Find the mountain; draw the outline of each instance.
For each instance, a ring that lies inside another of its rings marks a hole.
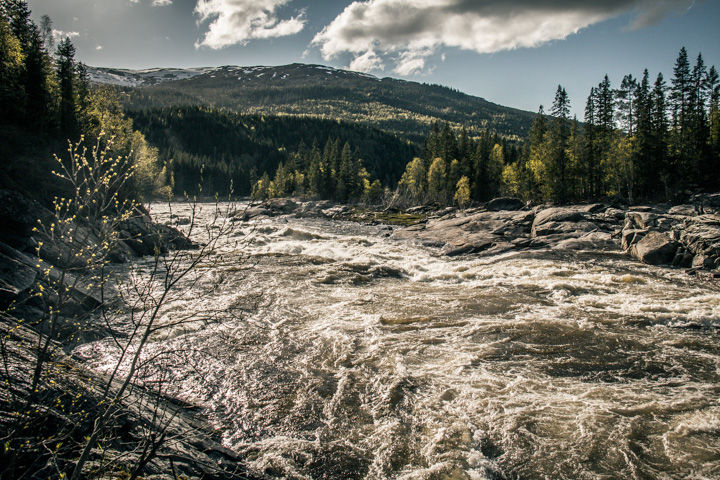
[[[471,135],[476,135],[486,128],[509,138],[525,138],[536,114],[499,105],[446,87],[375,76],[317,65],[292,64],[283,66],[264,66],[246,67],[230,66],[189,69],[156,69],[136,71],[104,68],[89,68],[90,79],[96,82],[117,85],[127,93],[126,107],[132,110],[195,105],[226,109],[243,113],[304,116],[341,120],[375,127],[395,134],[414,143],[422,143],[433,121],[447,122],[456,129],[466,127]]]

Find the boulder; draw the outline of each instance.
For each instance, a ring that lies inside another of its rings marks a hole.
[[[487,203],[486,202],[485,208],[490,211],[515,211],[523,209],[525,207],[525,203],[520,200],[515,198],[502,197],[494,199]]]
[[[634,245],[640,241],[643,237],[649,233],[649,231],[644,229],[636,229],[630,228],[628,229],[624,229],[621,234],[621,246],[623,250],[627,251]]]
[[[531,232],[533,237],[545,236],[555,234],[567,234],[578,230],[578,223],[586,218],[586,214],[575,208],[569,207],[551,207],[539,211],[536,215],[533,222]],[[583,231],[588,231],[592,229],[587,230],[587,225],[583,225]]]
[[[644,263],[652,265],[671,265],[677,253],[679,245],[665,234],[657,231],[651,231],[630,248],[631,255]]]
[[[277,212],[284,214],[293,213],[298,206],[298,203],[288,198],[275,198],[267,200],[264,204],[265,208],[272,211]]]
[[[178,230],[170,226],[154,223],[149,216],[139,214],[121,222],[118,226],[120,233],[120,240],[126,244],[137,256],[155,255],[156,248],[161,253],[166,253],[171,249],[189,249],[198,247],[193,242]]]
[[[632,229],[647,230],[657,226],[658,215],[649,210],[638,211],[634,210],[626,212],[625,221],[625,229]],[[633,208],[639,208],[638,206]]]

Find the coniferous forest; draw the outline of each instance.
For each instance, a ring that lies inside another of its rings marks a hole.
[[[681,48],[669,84],[661,73],[653,80],[646,69],[639,79],[626,75],[616,89],[607,76],[591,90],[586,102],[584,122],[570,116],[570,97],[562,86],[558,86],[550,111],[546,113],[541,105],[527,140],[514,144],[486,134],[475,140],[446,128],[441,133],[436,126],[426,139],[421,156],[408,164],[400,182],[400,190],[414,202],[467,203],[472,200],[484,201],[498,195],[507,195],[538,202],[570,203],[619,196],[631,203],[638,201],[680,201],[692,193],[717,191],[720,187],[720,82],[715,67],[706,68],[701,53],[693,66],[690,62],[687,51]]]
[[[565,203],[621,196],[630,203],[641,200],[671,201],[692,193],[720,190],[720,82],[716,68],[706,66],[700,53],[693,63],[682,47],[668,81],[661,72],[654,79],[646,69],[638,78],[628,74],[614,87],[607,76],[589,91],[582,120],[570,116],[571,96],[559,85],[549,112],[541,106],[526,138],[474,124],[465,126],[436,118],[421,142],[373,127],[367,117],[362,123],[317,117],[315,112],[284,114],[243,113],[209,106],[165,106],[124,110],[156,90],[148,89],[127,95],[120,89],[90,83],[86,67],[75,59],[75,48],[67,37],[55,46],[51,19],[46,17],[36,26],[24,0],[2,0],[0,26],[0,122],[3,186],[50,196],[56,187],[50,174],[52,154],[65,151],[68,141],[93,145],[101,138],[113,138],[113,154],[124,156],[137,171],[132,189],[136,198],[164,194],[232,194],[260,198],[296,195],[347,201],[376,202],[390,191],[407,204],[465,205],[503,195],[539,202]],[[159,93],[159,105],[175,97]],[[351,81],[342,77],[346,90]]]

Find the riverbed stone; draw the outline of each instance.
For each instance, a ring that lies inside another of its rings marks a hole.
[[[541,210],[537,212],[532,225],[531,231],[532,237],[539,237],[557,234],[565,235],[580,231],[585,232],[591,231],[597,227],[586,222],[582,222],[586,217],[586,213],[579,208],[567,207],[554,207]]]
[[[678,243],[669,238],[666,234],[655,231],[651,231],[638,242],[631,247],[630,251],[633,256],[644,263],[652,265],[671,265],[674,259],[679,246]]]

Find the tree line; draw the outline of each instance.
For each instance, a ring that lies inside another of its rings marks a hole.
[[[647,68],[639,79],[626,74],[619,87],[613,89],[607,75],[597,86],[592,88],[586,102],[584,124],[570,118],[570,100],[564,88],[559,86],[549,115],[545,115],[541,107],[531,130],[527,155],[505,169],[503,179],[510,193],[526,198],[564,202],[620,195],[631,203],[637,199],[672,201],[699,191],[717,191],[720,187],[720,82],[715,67],[706,68],[701,53],[692,67],[686,49],[682,48],[675,63],[669,86],[661,72],[652,82]]]
[[[249,196],[254,188],[260,197],[300,194],[314,195],[345,200],[357,197],[361,182],[357,177],[361,175],[384,184],[395,184],[407,159],[418,153],[416,146],[393,135],[375,128],[334,120],[304,117],[246,114],[200,106],[184,106],[127,111],[135,125],[159,151],[159,160],[166,168],[166,180],[176,194],[229,194],[231,190],[236,195]],[[331,183],[329,176],[333,168],[338,175],[342,166],[346,171],[343,184]],[[269,179],[256,189],[266,173]],[[324,180],[317,180],[322,172]]]
[[[570,100],[565,88],[558,86],[549,115],[540,107],[527,140],[520,143],[510,143],[486,132],[476,141],[469,141],[464,131],[458,136],[446,126],[441,132],[436,125],[426,140],[422,155],[408,163],[397,190],[407,203],[467,204],[474,200],[483,201],[498,195],[509,195],[532,201],[564,203],[620,196],[631,203],[639,199],[668,201],[681,200],[690,193],[720,190],[720,82],[715,67],[706,68],[701,53],[693,66],[689,61],[686,49],[682,48],[675,64],[669,86],[660,72],[652,83],[647,68],[640,79],[626,74],[619,87],[613,89],[607,74],[597,86],[592,88],[586,102],[584,123],[570,116]]]

